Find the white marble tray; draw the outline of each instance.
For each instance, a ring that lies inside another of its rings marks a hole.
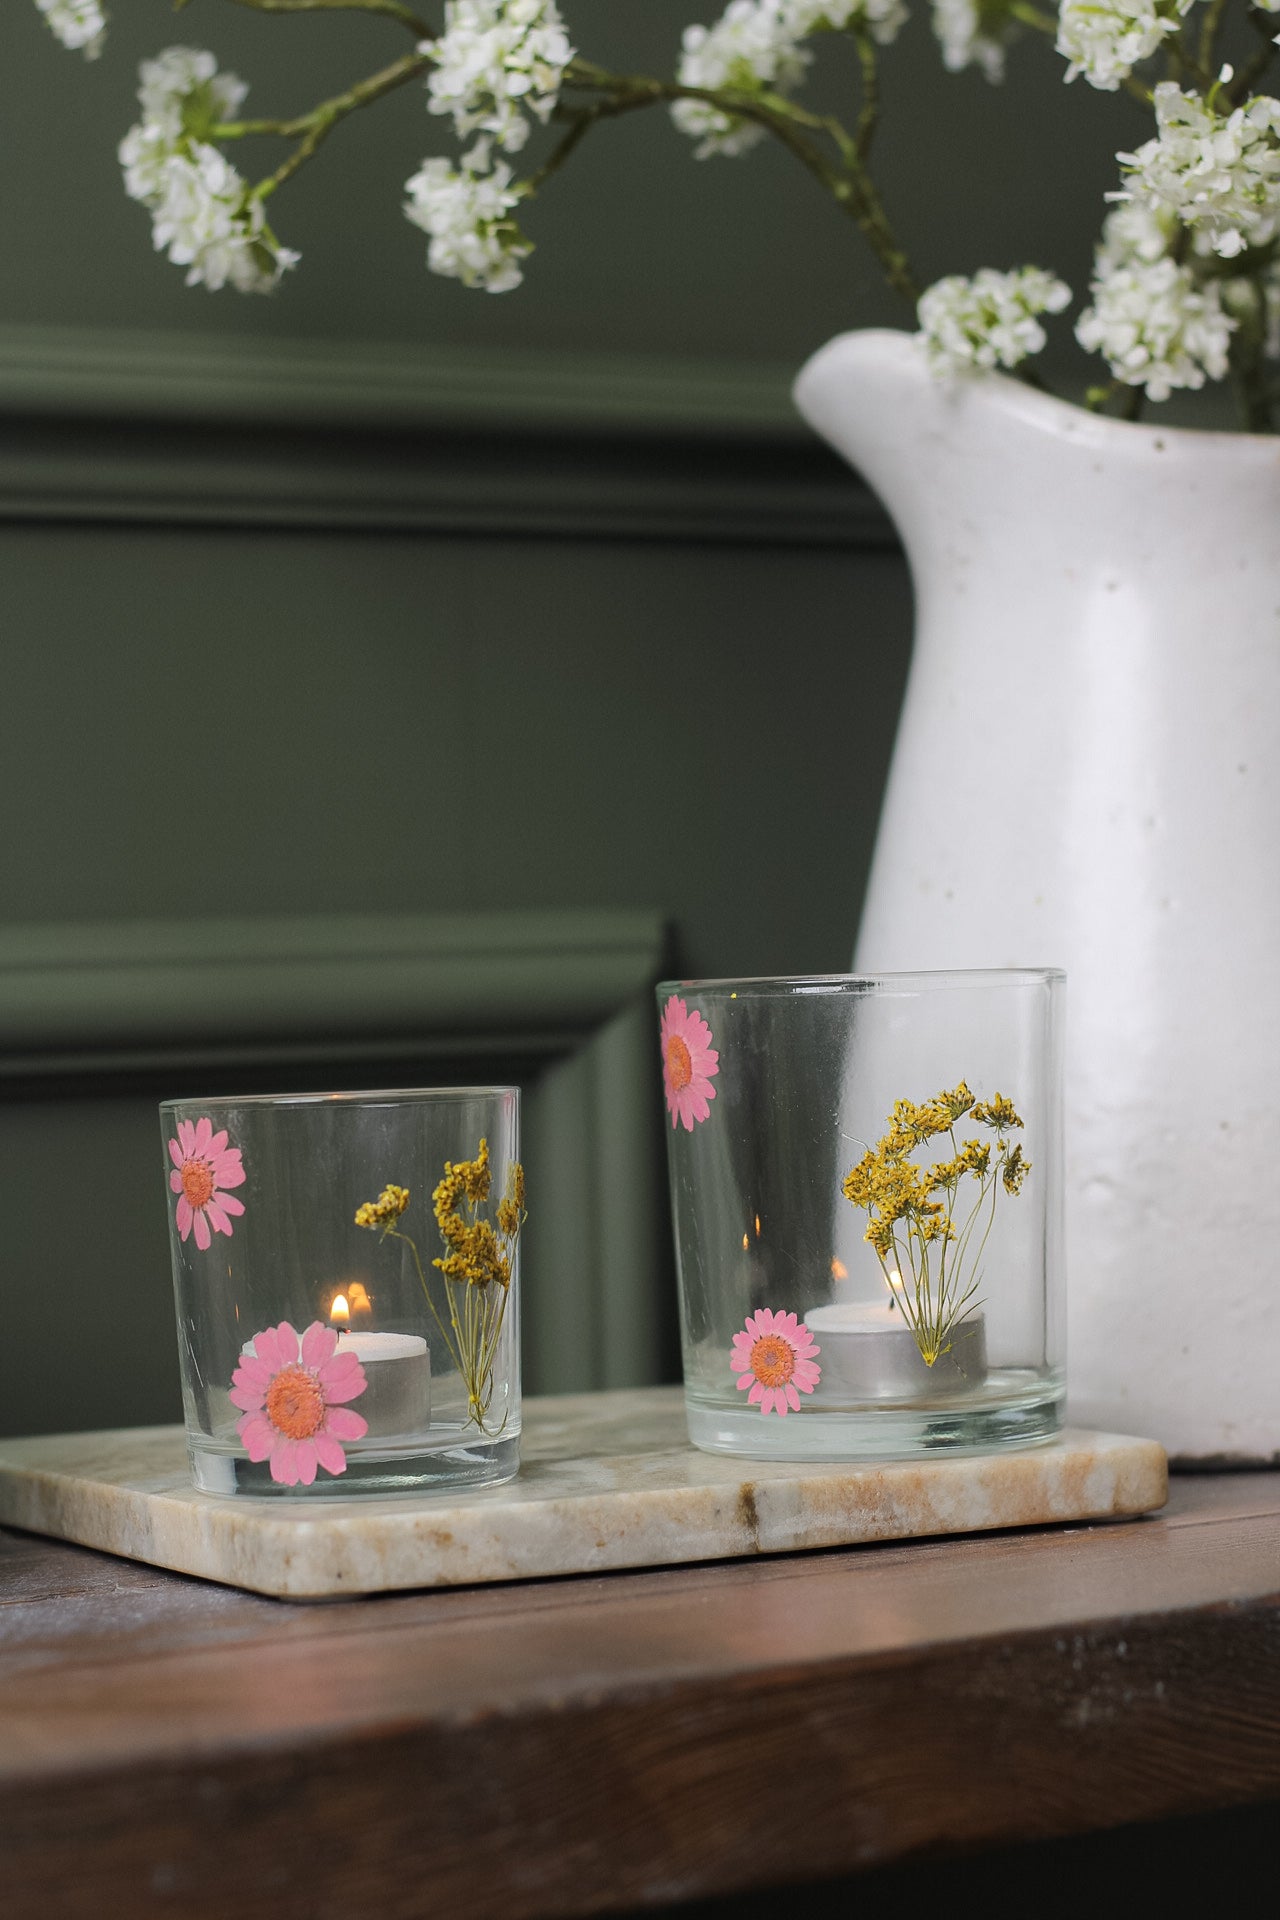
[[[381,1591],[585,1573],[1141,1513],[1163,1505],[1167,1496],[1166,1456],[1155,1442],[1069,1429],[1053,1444],[1017,1453],[870,1465],[743,1461],[697,1452],[688,1444],[678,1387],[526,1400],[522,1473],[509,1485],[462,1494],[276,1502],[198,1493],[190,1485],[183,1430],[173,1427],[0,1441],[0,1522],[258,1592],[289,1598],[349,1596]]]

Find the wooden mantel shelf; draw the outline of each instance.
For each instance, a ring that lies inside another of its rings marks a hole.
[[[183,1920],[414,1920],[437,1913],[481,1920],[623,1911],[843,1875],[922,1853],[990,1847],[1280,1798],[1280,1473],[1176,1478],[1168,1510],[1155,1518],[316,1606],[269,1601],[24,1534],[0,1531],[0,1820],[5,1920],[183,1916]]]

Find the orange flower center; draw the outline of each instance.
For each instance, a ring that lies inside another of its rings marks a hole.
[[[301,1366],[294,1364],[283,1368],[272,1380],[266,1396],[265,1411],[273,1426],[293,1441],[308,1438],[316,1432],[324,1420],[326,1408],[324,1396],[316,1377]]]
[[[181,1170],[181,1179],[184,1195],[194,1210],[198,1210],[205,1206],[215,1191],[215,1179],[212,1169],[206,1161],[196,1158],[185,1160]]]
[[[670,1035],[667,1042],[666,1053],[667,1074],[672,1090],[678,1092],[689,1086],[694,1075],[690,1051],[684,1039],[678,1035]]]
[[[758,1381],[766,1387],[775,1388],[783,1386],[793,1378],[796,1365],[795,1352],[788,1342],[776,1335],[766,1335],[756,1341],[751,1350],[751,1370]]]

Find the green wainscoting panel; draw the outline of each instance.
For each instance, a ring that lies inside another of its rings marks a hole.
[[[108,525],[0,525],[0,659],[6,739],[0,765],[0,917],[12,924],[490,911],[655,906],[674,927],[676,967],[691,974],[827,971],[848,964],[906,665],[911,615],[905,569],[897,553],[773,542],[403,534],[348,530]]]
[[[600,1387],[632,1386],[678,1375],[672,1318],[654,1307],[652,1275],[673,1273],[666,1201],[656,1206],[644,1176],[653,1169],[654,1117],[644,1099],[619,1096],[619,1090],[652,1084],[656,1011],[648,996],[615,1015],[584,1047],[550,1068],[531,1090],[529,1176],[540,1196],[541,1234],[536,1293],[524,1334],[530,1377],[541,1382],[588,1379]],[[657,1185],[666,1180],[662,1162]]]
[[[514,1081],[523,1086],[530,1209],[522,1253],[528,1390],[541,1392],[651,1382],[674,1372],[674,1304],[652,986],[665,964],[665,924],[655,911],[563,912],[28,927],[0,935],[0,1149],[6,1202],[0,1238],[4,1338],[0,1346],[0,1430],[8,1433],[136,1424],[177,1417],[176,1340],[168,1274],[166,1169],[155,1111],[159,1097],[187,1093]]]

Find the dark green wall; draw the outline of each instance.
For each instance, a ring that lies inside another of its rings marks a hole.
[[[290,111],[400,51],[398,31],[377,20],[267,18],[212,0],[173,16],[159,0],[117,1],[107,54],[93,67],[57,48],[28,0],[10,0],[3,29],[0,111],[12,156],[0,197],[0,645],[4,750],[0,757],[0,939],[40,952],[40,928],[102,923],[356,914],[644,908],[670,931],[641,974],[837,970],[848,962],[907,658],[910,610],[905,569],[874,503],[790,415],[786,384],[804,355],[845,325],[902,321],[840,217],[778,152],[701,165],[659,114],[606,129],[528,217],[539,248],[520,293],[492,299],[431,277],[399,207],[402,181],[446,137],[415,89],[345,127],[276,207],[277,227],[304,264],[271,301],[185,290],[120,189],[113,148],[132,118],[135,62],[175,41],[209,46],[253,83],[252,109]],[[672,1368],[670,1274],[661,1243],[660,1107],[641,995],[566,1038],[545,1021],[446,1031],[426,989],[416,1028],[337,1054],[332,1034],[223,1033],[216,1061],[173,1035],[140,1065],[103,1045],[81,1059],[11,1023],[0,1051],[0,1430],[28,1431],[173,1418],[178,1406],[153,1103],[157,1095],[267,1080],[354,1085],[378,1075],[513,1074],[524,1081],[548,1205],[529,1225],[530,1379],[542,1389],[648,1378]],[[885,183],[925,275],[1035,257],[1081,282],[1111,150],[1140,136],[1130,103],[1061,87],[1059,62],[1037,45],[1015,54],[1016,89],[945,77],[921,16],[888,60]],[[689,14],[683,0],[568,6],[594,57],[661,65]],[[49,976],[71,1033],[78,989],[54,967]],[[29,1362],[55,1324],[60,1362]]]
[[[411,537],[234,530],[25,526],[0,531],[0,574],[22,587],[19,615],[10,587],[5,679],[11,738],[0,761],[0,805],[15,828],[0,841],[0,895],[12,920],[495,907],[659,905],[675,923],[680,966],[696,973],[823,969],[847,964],[903,661],[904,586],[894,557],[840,551],[597,540]]]
[[[905,660],[908,606],[897,556],[854,548],[582,538],[17,524],[0,533],[0,560],[23,608],[7,629],[2,886],[12,924],[148,919],[647,906],[670,928],[666,963],[694,973],[830,970],[846,966]],[[174,1418],[177,1404],[155,1098],[176,1091],[315,1082],[293,1054],[272,1070],[251,1034],[235,1068],[152,1067],[140,1077],[47,1057],[38,1083],[17,1064],[0,1112],[4,1198],[4,1427],[17,1432]],[[529,1223],[530,1382],[546,1390],[650,1377],[673,1368],[670,1265],[660,1238],[637,1275],[638,1249],[662,1206],[651,1010],[639,1046],[624,1047],[593,1103],[570,1058],[559,1083],[502,1036],[443,1078],[519,1077],[535,1097],[529,1158],[555,1202]],[[431,1084],[441,1065],[381,1049],[378,1067],[340,1058],[319,1084]],[[52,1313],[69,1329],[59,1367],[31,1369],[21,1359]],[[635,1144],[600,1153],[602,1112]]]

